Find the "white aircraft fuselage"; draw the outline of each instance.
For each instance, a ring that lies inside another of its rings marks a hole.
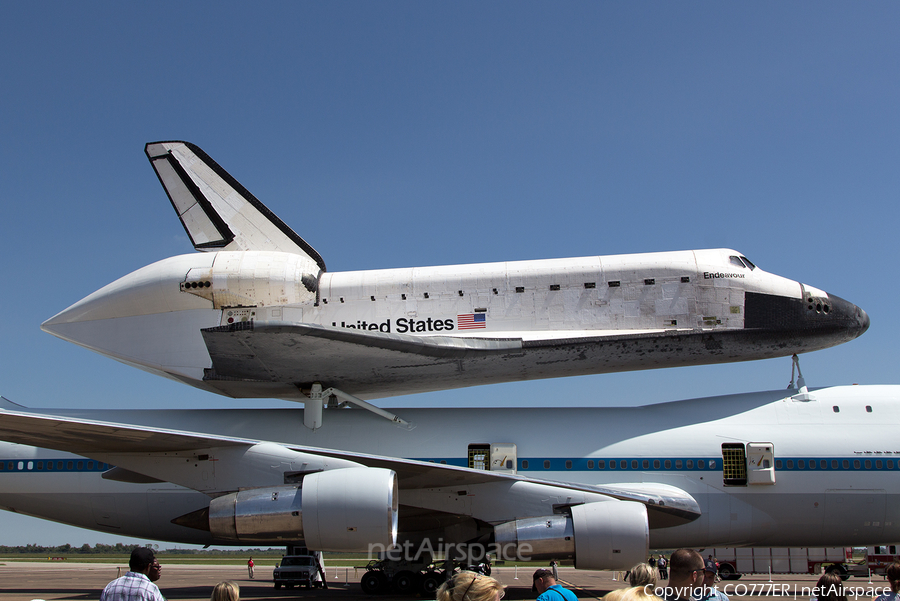
[[[737,251],[722,249],[330,273],[320,255],[196,146],[183,142],[148,143],[146,152],[198,253],[169,258],[138,270],[106,286],[46,321],[41,328],[59,337],[131,365],[228,396],[304,400],[316,382],[363,399],[511,381],[771,358],[825,348],[853,339],[868,329],[869,317],[855,305],[816,288],[762,271]]]
[[[577,507],[628,506],[640,509],[635,522],[630,514],[616,536],[632,559],[652,548],[727,546],[850,546],[900,540],[900,452],[895,441],[900,417],[900,386],[853,386],[818,389],[804,395],[793,391],[762,392],[626,408],[408,409],[402,412],[418,425],[408,431],[358,409],[333,410],[324,426],[314,432],[301,427],[295,410],[87,411],[44,410],[30,414],[65,418],[45,430],[53,433],[47,445],[97,444],[77,439],[100,438],[91,428],[98,420],[132,425],[128,440],[152,443],[166,429],[215,434],[222,442],[192,449],[166,433],[169,452],[95,451],[79,456],[24,444],[0,443],[0,507],[87,528],[131,536],[198,544],[285,543],[285,534],[250,532],[242,542],[197,526],[198,515],[207,520],[211,499],[240,489],[265,491],[289,481],[291,475],[315,471],[315,457],[362,463],[368,470],[389,467],[399,473],[399,542],[443,539],[446,543],[490,539],[520,545],[536,522],[546,529],[552,520],[575,521],[575,548],[590,531],[578,523]],[[31,422],[14,421],[16,406],[0,412],[0,438],[28,442]],[[280,450],[303,448],[303,468],[294,460],[271,461]],[[613,566],[614,562],[587,562],[587,552],[570,550],[582,567]],[[237,453],[225,444],[238,438],[250,442]],[[104,479],[112,463],[126,472]],[[86,424],[66,433],[66,420]],[[252,455],[264,452],[266,460],[255,464]],[[158,480],[140,483],[137,474]],[[593,516],[593,526],[608,518]],[[333,465],[333,475],[347,466]]]

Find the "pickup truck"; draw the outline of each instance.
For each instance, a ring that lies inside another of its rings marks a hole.
[[[304,586],[310,588],[320,588],[323,584],[318,567],[317,557],[313,555],[297,555],[293,556],[284,556],[278,566],[273,570],[274,589],[279,589],[283,586],[290,588],[297,586]]]

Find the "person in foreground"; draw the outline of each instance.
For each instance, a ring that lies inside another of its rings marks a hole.
[[[229,581],[224,581],[217,584],[214,588],[209,601],[239,601],[240,595],[240,591],[239,587],[235,582]]]
[[[504,587],[495,578],[468,571],[462,571],[446,582],[441,585],[436,594],[437,601],[499,601],[505,594]]]
[[[650,601],[659,599],[655,593],[657,586],[657,570],[655,570],[647,563],[641,563],[632,567],[629,579],[630,589],[627,589],[627,593],[623,598],[628,601]]]
[[[533,591],[540,593],[536,601],[577,601],[575,594],[558,584],[551,571],[547,569],[538,569],[533,576]]]
[[[848,601],[843,586],[843,581],[839,573],[832,571],[826,571],[818,580],[813,590],[816,596],[811,598],[820,601]]]
[[[159,578],[160,568],[153,551],[145,547],[138,547],[132,551],[129,563],[129,571],[125,575],[110,582],[104,589],[100,597],[100,601],[165,601],[158,587],[150,579],[151,570],[157,580]]]
[[[694,550],[686,549],[679,549],[672,554],[669,561],[669,578],[668,585],[665,590],[665,601],[676,601],[680,599],[690,601],[695,591],[701,589],[705,574],[705,567],[703,557]]]
[[[657,570],[653,568],[647,563],[641,563],[632,567],[629,571],[629,587],[612,590],[603,597],[603,601],[661,601],[655,594],[657,583]]]
[[[889,582],[891,593],[886,593],[879,596],[875,601],[900,601],[900,561],[896,561],[887,567],[885,575]]]
[[[631,587],[645,587],[650,584],[650,591],[657,586],[657,580],[656,571],[647,563],[641,563],[632,567],[629,573],[629,583]]]
[[[695,591],[694,597],[699,601],[729,601],[729,599],[723,592],[719,591],[715,584],[718,574],[718,567],[715,562],[711,560],[707,560],[705,564],[703,585],[701,589]]]

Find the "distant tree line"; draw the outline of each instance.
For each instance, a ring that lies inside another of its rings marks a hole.
[[[129,556],[135,548],[146,545],[116,543],[115,545],[98,543],[93,546],[86,544],[78,547],[67,544],[56,546],[45,546],[33,544],[22,546],[10,546],[0,545],[0,555],[29,554],[52,556],[77,555],[122,555]],[[160,550],[157,545],[148,545],[155,549],[157,553],[169,555],[211,555],[215,556],[230,555],[245,555],[249,553],[253,554],[266,555],[272,554],[280,556],[284,553],[284,548],[254,549],[170,549]]]

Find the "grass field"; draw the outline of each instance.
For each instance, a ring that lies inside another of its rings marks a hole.
[[[167,554],[162,550],[156,555],[162,565],[236,565],[245,566],[248,558],[252,555],[255,565],[259,568],[273,567],[280,562],[282,555],[278,553],[249,553],[245,555],[224,554],[220,555],[212,554],[195,555],[185,554]],[[13,555],[0,555],[0,564],[19,562],[38,562],[76,564],[86,563],[128,565],[129,555],[83,554],[75,554],[52,557],[38,554],[15,554]],[[325,569],[332,567],[364,568],[370,560],[365,554],[331,554],[325,553]],[[497,562],[494,567],[518,567],[522,568],[539,567],[535,562]],[[572,563],[563,561],[561,565],[569,565]]]
[[[164,552],[158,552],[157,557],[162,565],[171,564],[194,565],[246,565],[248,558],[252,555],[255,564],[260,567],[273,567],[280,562],[282,554],[263,554],[254,553],[243,556],[239,555],[225,554],[221,555],[205,554],[201,556],[177,554],[168,555]],[[129,559],[128,555],[75,554],[52,557],[36,554],[17,554],[0,556],[0,563],[31,562],[63,563],[67,564],[96,563],[107,563],[127,565]],[[345,567],[363,567],[369,561],[364,554],[358,557],[348,556],[330,556],[326,553],[326,566]]]

